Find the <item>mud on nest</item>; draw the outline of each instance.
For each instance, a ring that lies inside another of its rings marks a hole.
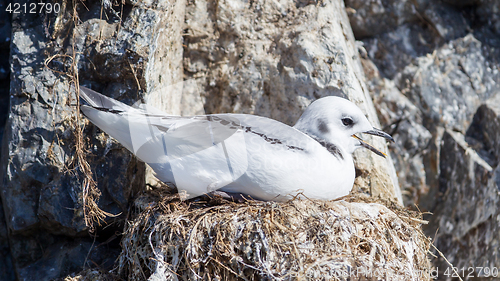
[[[426,272],[431,268],[428,257],[430,241],[421,231],[421,216],[388,202],[372,199],[360,194],[335,201],[296,200],[286,203],[251,201],[240,203],[230,202],[218,197],[194,202],[181,202],[177,196],[150,192],[135,200],[136,218],[129,222],[122,241],[122,252],[117,262],[116,273],[123,278],[131,280],[145,280],[149,278],[160,280],[305,280],[431,280]]]

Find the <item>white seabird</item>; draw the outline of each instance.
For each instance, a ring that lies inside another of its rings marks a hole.
[[[215,191],[244,194],[254,199],[280,201],[286,201],[300,194],[308,198],[331,200],[347,195],[351,191],[355,177],[355,171],[352,154],[358,147],[365,147],[379,155],[385,157],[383,153],[371,146],[354,134],[365,133],[383,137],[394,142],[390,135],[373,127],[359,108],[353,103],[343,98],[332,96],[321,98],[310,104],[293,127],[272,119],[253,115],[241,114],[217,114],[188,117],[169,115],[151,107],[131,107],[80,85],[80,96],[87,104],[81,106],[81,111],[89,120],[118,141],[141,160],[149,164],[161,181],[176,186],[180,194],[187,198],[191,198]]]

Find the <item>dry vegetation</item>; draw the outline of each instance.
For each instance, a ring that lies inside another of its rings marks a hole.
[[[218,197],[191,202],[181,202],[176,195],[150,192],[136,200],[136,218],[129,222],[122,243],[122,253],[117,263],[116,274],[127,280],[147,280],[152,274],[160,280],[300,280],[430,280],[426,274],[431,267],[428,258],[430,241],[421,231],[421,216],[389,203],[389,208],[363,195],[352,196],[336,201],[296,200],[286,203],[251,201],[240,203],[231,202]]]

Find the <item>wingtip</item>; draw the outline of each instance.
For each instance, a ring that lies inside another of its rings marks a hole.
[[[80,99],[84,101],[87,105],[95,107],[99,106],[96,101],[98,99],[96,98],[102,95],[86,87],[80,85],[79,88],[79,95]]]
[[[88,106],[96,108],[104,108],[112,110],[120,110],[125,111],[131,107],[110,97],[104,95],[88,88],[80,85],[79,90],[79,96]]]

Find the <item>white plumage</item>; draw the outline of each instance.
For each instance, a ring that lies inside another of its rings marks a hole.
[[[93,123],[117,140],[140,159],[150,165],[159,179],[166,183],[175,185],[180,193],[186,193],[188,199],[217,190],[227,192],[246,194],[255,199],[281,201],[288,200],[299,194],[316,199],[334,199],[348,194],[352,188],[355,176],[352,152],[362,145],[382,156],[385,156],[353,134],[362,132],[380,136],[393,140],[388,134],[373,128],[360,109],[350,101],[339,97],[324,97],[313,102],[304,112],[294,128],[270,118],[241,114],[219,114],[188,117],[174,116],[163,113],[156,109],[131,107],[84,87],[80,86],[80,95],[88,104],[80,106],[83,114]]]

